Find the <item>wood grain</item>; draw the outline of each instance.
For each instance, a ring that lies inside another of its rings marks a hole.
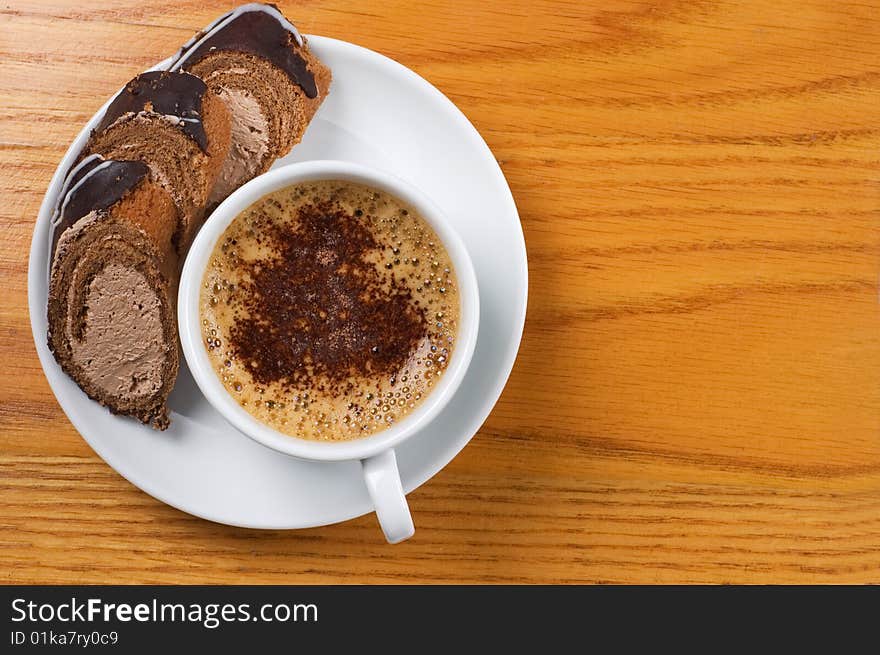
[[[880,582],[880,126],[880,41],[877,2],[660,0],[441,2],[323,0],[279,3],[305,32],[341,37],[387,54],[427,77],[456,103],[483,134],[504,169],[521,213],[530,259],[530,308],[520,356],[502,400],[476,438],[451,465],[410,497],[419,532],[408,544],[386,547],[372,516],[330,527],[294,532],[257,532],[214,525],[166,507],[134,488],[96,457],[68,423],[47,387],[32,344],[26,306],[26,258],[38,205],[59,159],[86,119],[133,73],[156,62],[230,5],[191,0],[15,0],[0,7],[0,268],[3,276],[0,329],[4,381],[0,397],[0,569],[3,582],[229,583],[398,582]]]

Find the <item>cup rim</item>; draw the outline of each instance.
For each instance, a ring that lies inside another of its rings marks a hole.
[[[235,191],[216,208],[199,231],[189,250],[181,273],[178,296],[178,327],[183,354],[196,383],[207,400],[226,420],[242,433],[269,448],[302,459],[325,461],[339,461],[369,458],[397,445],[415,434],[432,421],[447,404],[462,381],[473,355],[479,324],[479,296],[475,272],[465,245],[437,205],[415,186],[389,173],[355,163],[333,160],[314,160],[284,165],[254,178]],[[265,195],[300,182],[338,179],[368,185],[395,196],[416,209],[440,238],[452,261],[458,282],[461,307],[457,343],[445,372],[434,389],[414,411],[398,423],[375,434],[347,441],[329,442],[312,441],[280,432],[259,421],[238,404],[225,388],[214,370],[202,340],[199,313],[199,295],[205,268],[218,240],[235,217]]]

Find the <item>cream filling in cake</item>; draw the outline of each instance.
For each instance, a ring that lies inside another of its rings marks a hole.
[[[76,284],[72,284],[67,292],[68,311],[64,328],[73,361],[102,392],[115,396],[123,395],[138,396],[155,393],[162,386],[162,373],[166,360],[160,300],[142,273],[115,263],[111,263],[90,281],[85,296],[85,327],[81,338],[75,337],[74,322],[78,314],[73,310]],[[67,243],[101,219],[97,212],[91,212],[78,221],[61,236],[53,263],[54,268]]]
[[[161,388],[165,354],[160,302],[144,275],[135,270],[112,262],[93,278],[89,284],[85,302],[86,306],[85,325],[81,339],[74,338],[72,333],[68,332],[73,360],[102,392],[115,396],[123,395],[136,396],[153,394]]]
[[[269,126],[257,100],[246,91],[224,87],[218,94],[225,104],[230,114],[231,126],[231,135],[230,146],[220,172],[208,200],[209,206],[220,202],[241,185],[255,176],[260,170],[262,163],[268,152]]]

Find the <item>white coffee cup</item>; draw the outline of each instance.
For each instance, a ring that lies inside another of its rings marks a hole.
[[[258,176],[233,193],[216,208],[199,232],[190,249],[181,275],[178,299],[178,319],[182,349],[194,379],[207,399],[235,428],[261,444],[291,456],[307,460],[326,461],[360,460],[367,488],[385,536],[390,543],[397,543],[413,536],[414,528],[397,466],[395,447],[418,432],[438,415],[461,383],[472,357],[477,337],[479,318],[479,299],[475,273],[465,246],[439,208],[416,188],[392,175],[349,162],[318,160],[287,165]],[[414,411],[394,425],[367,437],[348,441],[320,442],[283,434],[261,422],[245,410],[227,391],[215,372],[202,338],[199,301],[204,272],[217,242],[233,219],[265,195],[297,183],[316,180],[340,180],[363,184],[393,195],[412,207],[427,221],[441,240],[451,258],[458,282],[461,307],[456,343],[446,369],[431,392]]]

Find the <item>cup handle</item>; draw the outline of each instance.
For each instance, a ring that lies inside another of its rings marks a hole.
[[[366,486],[375,508],[380,525],[388,542],[394,544],[406,540],[414,534],[414,527],[407,501],[403,490],[394,449],[389,449],[379,454],[361,461]]]

